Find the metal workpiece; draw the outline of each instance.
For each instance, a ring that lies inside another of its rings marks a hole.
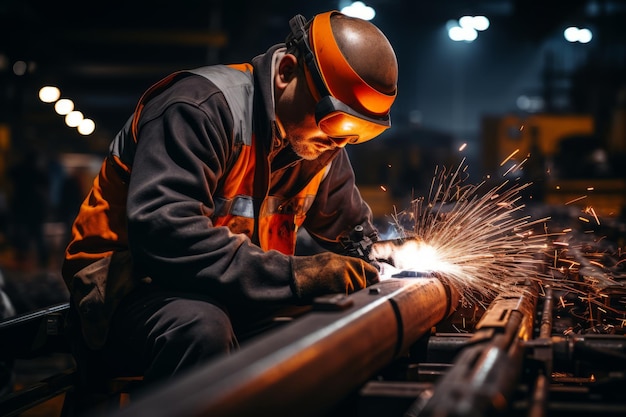
[[[459,295],[441,280],[433,277],[388,279],[350,295],[334,295],[317,299],[311,312],[249,341],[237,352],[229,356],[219,358],[163,386],[138,396],[116,416],[121,417],[148,415],[155,417],[216,416],[288,415],[311,416],[322,415],[400,355],[434,326],[453,312],[459,302]]]

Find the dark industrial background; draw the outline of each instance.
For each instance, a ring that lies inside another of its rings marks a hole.
[[[392,111],[393,127],[379,141],[354,150],[355,168],[361,183],[385,185],[399,196],[421,186],[434,164],[447,164],[458,156],[457,148],[467,143],[463,156],[470,162],[473,176],[480,177],[492,169],[500,154],[494,151],[499,138],[488,138],[490,125],[506,115],[518,115],[520,129],[527,117],[546,114],[591,117],[593,128],[567,134],[594,137],[574,144],[591,153],[596,147],[607,151],[613,157],[624,152],[624,119],[626,48],[626,2],[618,0],[523,0],[443,1],[373,0],[367,4],[377,9],[373,22],[385,32],[397,51],[400,70],[398,99]],[[0,6],[0,126],[4,167],[9,165],[14,155],[32,147],[54,153],[101,155],[146,88],[172,71],[216,63],[244,62],[285,37],[288,19],[298,12],[308,17],[318,12],[341,7],[339,1],[165,1],[56,2],[28,0],[2,0]],[[85,138],[63,124],[63,119],[37,97],[38,89],[45,84],[58,85],[64,97],[73,99],[77,109],[96,122],[96,131]],[[492,25],[472,43],[450,41],[446,33],[446,23],[465,15],[487,15]],[[591,28],[594,37],[589,44],[567,43],[562,32],[569,25]],[[404,160],[379,160],[375,165],[359,162],[381,146],[393,158],[400,154]],[[22,76],[13,72],[16,61],[27,65]],[[538,141],[560,142],[564,137],[545,139],[539,133]],[[575,165],[586,165],[577,148]],[[611,165],[608,176],[624,176]],[[85,164],[67,156],[65,164]],[[564,156],[571,147],[562,145]]]
[[[614,0],[511,0],[441,1],[373,0],[366,3],[378,12],[372,21],[385,32],[396,50],[400,69],[399,94],[392,111],[393,127],[376,140],[350,149],[358,183],[382,223],[389,212],[402,207],[428,187],[434,167],[452,165],[465,157],[471,179],[500,178],[508,168],[500,162],[517,150],[516,162],[526,159],[524,168],[515,175],[534,182],[532,201],[560,205],[585,194],[584,204],[594,206],[599,214],[622,217],[625,203],[626,103],[626,1]],[[78,177],[80,192],[85,193],[109,142],[132,111],[143,90],[171,72],[209,64],[245,62],[285,38],[289,18],[298,13],[310,17],[321,11],[341,8],[340,1],[228,1],[210,0],[81,2],[77,1],[1,0],[0,5],[0,195],[3,247],[11,254],[11,217],[6,211],[15,195],[15,186],[8,174],[15,163],[37,151],[48,165],[50,191],[45,235],[56,251],[48,260],[55,269],[64,243],[68,209],[60,188],[69,176]],[[50,104],[39,101],[38,92],[43,85],[59,86],[63,98],[72,98],[77,109],[96,122],[96,132],[85,137],[66,125]],[[465,15],[487,15],[491,26],[473,42],[454,42],[447,37],[446,24]],[[587,44],[566,42],[562,31],[569,25],[591,28],[594,38]]]
[[[626,0],[507,0],[445,1],[373,0],[366,3],[378,12],[372,21],[384,31],[396,49],[400,70],[398,98],[392,110],[392,128],[375,141],[349,149],[361,189],[382,224],[388,213],[405,207],[413,197],[425,193],[435,167],[453,165],[465,157],[472,181],[499,177],[508,169],[500,162],[517,149],[517,162],[528,159],[516,175],[534,183],[533,201],[559,205],[586,194],[583,204],[593,205],[600,214],[616,217],[622,216],[626,192],[624,163],[626,143]],[[50,178],[45,234],[54,251],[48,260],[55,269],[66,238],[67,217],[72,215],[72,204],[61,190],[66,179],[77,179],[78,192],[84,194],[112,137],[130,114],[143,91],[170,72],[209,64],[245,62],[285,38],[289,18],[299,13],[309,17],[321,11],[340,8],[345,1],[226,1],[212,0],[80,2],[76,1],[0,0],[0,216],[5,257],[11,259],[11,216],[8,211],[17,185],[8,173],[16,163],[37,151],[43,158]],[[63,118],[54,112],[52,104],[40,102],[37,91],[46,84],[59,87],[62,98],[72,98],[77,109],[96,122],[96,132],[85,137],[65,125]],[[446,25],[464,15],[484,15],[490,19],[490,27],[473,42],[454,42],[447,36]],[[588,27],[593,33],[593,40],[586,44],[566,42],[562,31],[569,26]]]
[[[359,185],[383,230],[390,213],[408,206],[412,199],[426,193],[436,167],[454,166],[465,160],[469,180],[497,182],[510,179],[533,182],[524,194],[525,202],[576,218],[578,212],[591,209],[600,217],[608,240],[624,248],[626,200],[626,0],[373,0],[365,2],[377,11],[373,22],[386,34],[396,50],[400,70],[398,98],[392,110],[392,128],[375,141],[349,148]],[[0,0],[0,272],[0,282],[19,314],[65,300],[67,296],[58,272],[70,220],[90,184],[110,141],[133,110],[143,91],[171,72],[210,64],[246,62],[286,37],[289,18],[298,13],[307,17],[345,5],[338,0],[298,1],[259,0],[91,1]],[[45,195],[41,201],[45,253],[32,241],[23,242],[22,230],[16,229],[12,209],[21,184],[12,173],[19,162],[36,156],[45,177]],[[82,136],[53,111],[53,105],[39,101],[38,92],[43,85],[54,85],[97,125],[94,134]],[[485,15],[491,24],[474,42],[454,42],[447,36],[447,23],[464,15]],[[57,358],[17,369],[24,381],[34,380],[59,366]],[[566,42],[562,33],[567,26],[589,27],[594,38],[587,44]]]

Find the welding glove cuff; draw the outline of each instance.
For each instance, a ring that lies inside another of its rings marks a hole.
[[[361,259],[337,254],[330,252],[326,252],[310,256],[298,256],[292,257],[293,284],[293,291],[298,299],[311,299],[317,296],[336,293],[348,294],[380,281],[377,268]]]

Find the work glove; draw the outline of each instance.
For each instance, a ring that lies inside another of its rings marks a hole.
[[[300,299],[310,299],[321,295],[338,293],[347,294],[364,288],[369,285],[379,282],[378,269],[372,265],[358,258],[340,255],[330,252],[325,252],[316,255],[292,257],[293,285],[295,295]]]

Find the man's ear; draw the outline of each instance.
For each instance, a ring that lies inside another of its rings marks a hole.
[[[284,89],[287,85],[297,74],[298,67],[297,58],[292,54],[285,54],[280,60],[277,67],[276,82],[276,88]]]

